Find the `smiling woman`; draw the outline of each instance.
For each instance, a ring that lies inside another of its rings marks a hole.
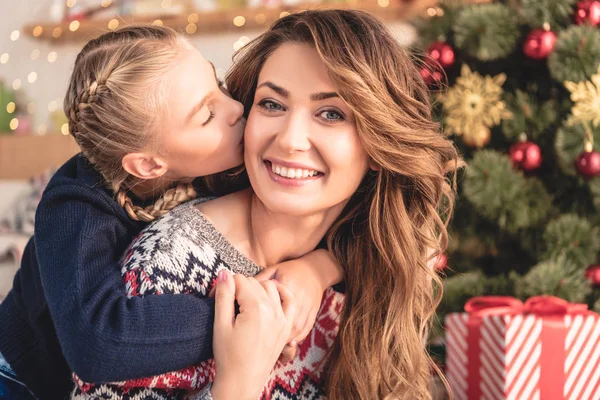
[[[253,190],[267,208],[275,212],[283,212],[294,215],[307,215],[321,209],[331,208],[328,212],[337,217],[348,200],[358,187],[368,168],[369,158],[359,138],[352,110],[338,95],[328,75],[327,69],[314,47],[306,44],[283,44],[267,59],[260,73],[253,106],[249,113],[245,136],[245,161]]]

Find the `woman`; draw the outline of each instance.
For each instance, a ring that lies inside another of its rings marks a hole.
[[[123,270],[134,295],[177,293],[188,289],[205,296],[220,272],[227,269],[250,277],[266,265],[302,255],[315,248],[323,236],[345,271],[345,294],[330,292],[325,296],[314,330],[299,347],[299,356],[287,365],[277,364],[269,376],[275,358],[256,352],[240,353],[231,335],[220,335],[220,325],[216,323],[214,344],[216,369],[212,391],[216,398],[255,398],[260,392],[265,398],[394,399],[427,399],[431,364],[423,340],[439,299],[432,286],[440,280],[426,263],[447,247],[446,222],[453,210],[440,208],[453,202],[453,189],[445,174],[454,172],[462,162],[455,148],[432,120],[428,92],[415,65],[382,23],[362,11],[305,11],[281,19],[239,53],[226,81],[233,96],[244,104],[247,121],[245,136],[245,164],[252,188],[204,203],[182,205],[151,226],[132,246]],[[200,388],[212,380],[214,368],[208,364],[170,376],[191,376]],[[251,326],[242,296],[235,324]],[[234,362],[258,366],[254,375]],[[263,290],[271,295],[271,310],[278,301],[271,287]],[[255,332],[269,332],[259,320]],[[247,287],[254,281],[238,277]],[[274,311],[285,322],[284,311]],[[275,327],[284,331],[284,322]]]

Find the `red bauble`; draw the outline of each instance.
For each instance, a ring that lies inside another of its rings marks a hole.
[[[575,14],[575,20],[578,25],[586,24],[590,24],[597,27],[600,23],[600,1],[592,0],[585,0],[578,2]]]
[[[443,68],[447,68],[453,65],[455,60],[455,55],[454,50],[451,46],[444,42],[438,41],[433,43],[429,46],[427,51],[430,56],[437,61]]]
[[[555,47],[557,37],[555,33],[549,30],[540,29],[536,29],[530,32],[525,41],[523,48],[524,53],[529,57],[533,59],[539,60],[547,58],[551,54]]]
[[[526,171],[531,171],[536,169],[542,164],[542,157],[541,150],[538,145],[532,142],[527,141],[523,142],[519,142],[510,147],[509,154],[514,166]]]
[[[426,84],[430,85],[434,85],[438,83],[442,80],[443,76],[442,72],[439,70],[439,66],[437,67],[430,62],[428,62],[421,68],[420,72],[421,76]]]
[[[600,264],[596,265],[592,265],[587,268],[585,272],[585,274],[588,280],[595,286],[600,286]]]
[[[440,271],[442,271],[446,269],[447,267],[448,260],[446,255],[442,253],[437,258],[435,266],[434,265],[435,270]]]
[[[591,178],[600,175],[600,153],[596,151],[585,151],[577,157],[575,164],[576,169],[579,174],[587,178]]]

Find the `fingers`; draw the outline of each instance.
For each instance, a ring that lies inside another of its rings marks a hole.
[[[236,284],[231,272],[227,270],[221,270],[218,274],[218,282],[216,286],[215,297],[215,327],[225,328],[232,326],[235,317],[234,308],[234,304],[236,289]]]
[[[285,315],[289,321],[293,321],[296,315],[297,307],[293,295],[289,289],[284,285],[276,281],[271,281],[276,283],[279,294],[281,301],[283,311]]]
[[[286,364],[294,359],[297,351],[297,345],[295,345],[287,344],[284,348],[279,358],[279,360],[282,364]]]
[[[260,282],[273,279],[275,277],[277,270],[275,267],[269,267],[265,268],[258,274],[254,277],[256,280]]]

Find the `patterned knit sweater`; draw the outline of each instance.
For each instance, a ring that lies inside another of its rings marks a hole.
[[[184,293],[206,296],[215,284],[218,272],[222,269],[228,269],[235,273],[251,276],[257,275],[261,268],[233,247],[230,243],[204,216],[194,205],[203,200],[197,200],[177,207],[164,217],[147,227],[134,241],[124,256],[122,272],[126,283],[129,297]],[[321,381],[325,357],[337,334],[344,296],[330,288],[325,292],[315,325],[306,339],[299,343],[297,355],[294,360],[284,365],[277,362],[261,395],[261,399],[323,399],[324,393]],[[72,395],[72,399],[118,399],[135,400],[184,399],[193,398],[193,393],[203,388],[213,380],[215,375],[214,360],[211,359],[198,365],[157,376],[115,383],[94,385],[86,383],[74,376],[77,386]]]

